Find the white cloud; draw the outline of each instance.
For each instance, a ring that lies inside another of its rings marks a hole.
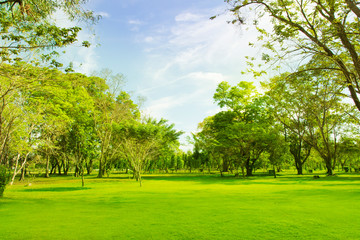
[[[150,36],[146,37],[145,36],[144,42],[149,43],[153,42],[154,40],[154,38]]]
[[[215,9],[209,10],[183,12],[174,17],[174,21],[171,26],[164,24],[144,33],[148,36],[152,36],[145,43],[144,50],[147,60],[145,81],[141,84],[141,89],[138,93],[146,96],[148,100],[144,112],[158,118],[163,117],[175,123],[177,127],[187,132],[195,132],[198,124],[206,117],[215,114],[219,111],[219,107],[214,103],[212,98],[218,84],[222,81],[227,81],[233,84],[246,79],[239,73],[247,67],[243,56],[254,55],[254,50],[247,43],[256,41],[257,33],[253,28],[245,32],[241,27],[227,23],[232,17],[225,14],[212,21],[208,18],[223,10]],[[147,39],[143,35],[142,39]]]
[[[149,72],[154,73],[154,79],[163,79],[168,82],[168,74],[178,70],[185,74],[188,71],[215,71],[234,70],[246,67],[244,61],[240,59],[242,55],[253,55],[254,49],[248,47],[248,41],[255,41],[257,35],[254,30],[247,32],[246,37],[240,27],[225,23],[229,18],[229,16],[223,15],[214,20],[209,20],[209,16],[213,15],[211,10],[208,14],[186,13],[179,14],[174,18],[176,21],[174,25],[169,27],[164,33],[156,33],[155,31],[151,33],[152,37],[158,40],[158,47],[147,48],[149,60]],[[192,21],[184,21],[188,19],[192,19]]]
[[[141,94],[150,95],[152,91],[157,93],[164,90],[164,97],[157,97],[157,95],[149,100],[143,113],[159,118],[164,117],[168,119],[172,117],[172,112],[177,110],[186,108],[191,109],[192,107],[196,108],[197,106],[213,108],[212,100],[212,96],[218,84],[222,81],[227,80],[227,77],[220,73],[206,72],[193,72],[181,77],[177,79],[155,87],[153,88],[143,90]],[[176,120],[179,124],[183,124],[182,120],[178,119]],[[181,126],[188,129],[193,130],[193,127]],[[200,122],[202,119],[198,119]]]
[[[176,22],[183,22],[192,21],[196,21],[200,20],[203,16],[198,14],[194,14],[189,12],[184,12],[186,13],[182,13],[176,16],[175,19]]]
[[[131,25],[141,25],[144,23],[142,21],[134,19],[130,20],[127,22]]]
[[[92,46],[88,48],[82,48],[78,50],[78,55],[82,58],[78,61],[75,61],[74,63],[76,71],[79,72],[89,75],[90,74],[97,70],[98,70],[98,66],[97,57],[94,46]]]
[[[78,34],[77,41],[73,44],[65,48],[66,53],[61,55],[60,60],[62,62],[66,65],[71,62],[73,63],[75,71],[80,72],[85,74],[89,74],[96,70],[98,65],[97,60],[98,58],[95,50],[96,48],[96,44],[94,34],[91,29],[87,28],[88,27],[83,27],[81,31]],[[80,23],[69,20],[65,13],[61,11],[57,11],[57,12],[53,14],[52,19],[56,22],[57,26],[67,28],[76,26]],[[88,41],[92,44],[88,48],[81,46],[83,41]],[[105,11],[96,14],[102,14],[106,15]]]

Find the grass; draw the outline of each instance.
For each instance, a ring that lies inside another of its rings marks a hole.
[[[7,188],[3,199],[0,199],[0,240],[13,239],[360,239],[360,175],[351,174],[332,177],[323,176],[319,179],[314,179],[309,175],[299,177],[291,174],[279,176],[275,179],[269,176],[259,176],[246,179],[222,178],[217,175],[194,175],[180,174],[144,176],[142,189],[134,180],[128,179],[127,175],[115,174],[101,180],[89,175],[86,179],[86,187],[81,189],[81,179],[70,177],[35,178],[31,186],[25,187],[25,183],[17,183]]]

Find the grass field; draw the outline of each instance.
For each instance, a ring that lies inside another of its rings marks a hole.
[[[71,177],[35,178],[31,186],[25,187],[25,183],[18,183],[5,189],[4,199],[0,199],[0,240],[13,239],[360,239],[360,175],[351,174],[328,177],[323,176],[319,179],[314,179],[310,176],[282,175],[275,179],[269,176],[259,176],[246,179],[222,178],[216,175],[144,175],[143,187],[139,187],[138,183],[124,175],[114,174],[108,178],[98,179],[93,176],[87,176],[85,188],[81,188],[81,180]]]

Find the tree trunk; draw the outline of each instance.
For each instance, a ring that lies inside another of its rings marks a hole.
[[[223,166],[221,167],[223,167],[222,171],[224,172],[228,172],[229,170],[229,168],[228,161],[224,160],[223,162]]]
[[[293,154],[295,162],[295,166],[297,170],[297,174],[299,175],[303,175],[303,164],[301,160],[300,156],[295,156],[297,155]]]
[[[52,164],[51,165],[50,175],[55,174],[56,174],[56,165]]]
[[[102,171],[103,167],[102,163],[103,165],[102,157],[100,157],[99,162],[99,169],[98,176],[96,177],[101,178],[103,177],[103,172]]]
[[[253,169],[251,165],[247,165],[246,168],[246,176],[253,176]]]
[[[90,175],[93,169],[93,163],[92,159],[90,160],[88,160],[90,161],[86,163],[87,175]]]
[[[46,168],[45,177],[48,178],[50,177],[49,172],[49,167],[50,159],[49,155],[47,155]]]
[[[65,157],[65,153],[62,159],[62,166],[64,175],[67,175],[68,173],[69,168],[68,165],[69,165],[67,161],[67,157]]]
[[[333,176],[333,169],[331,157],[327,156],[328,157],[324,157],[325,164],[327,171],[327,175],[331,176],[332,174]]]
[[[300,167],[296,166],[298,176],[299,175],[303,175],[303,169],[301,165]]]
[[[61,174],[61,163],[60,165],[59,161],[57,161],[58,173],[60,176]]]
[[[13,185],[14,181],[15,178],[18,172],[17,167],[18,169],[18,162],[20,157],[20,153],[19,153],[16,158],[16,160],[14,172],[11,180],[10,185]]]
[[[273,165],[274,178],[278,177],[276,175],[275,165]]]
[[[25,166],[21,169],[21,173],[19,181],[24,181],[26,172],[26,166]]]
[[[82,183],[82,187],[86,186],[85,185],[84,180],[84,166],[83,165],[85,164],[81,163],[81,173]]]
[[[328,177],[329,176],[333,175],[333,170],[331,166],[330,167],[327,165],[326,164],[327,172]]]
[[[251,160],[249,156],[245,162],[246,176],[253,176],[253,162],[251,165]]]

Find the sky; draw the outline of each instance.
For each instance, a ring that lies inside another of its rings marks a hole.
[[[233,18],[225,12],[228,6],[221,0],[120,0],[90,0],[88,8],[101,15],[102,19],[93,27],[85,27],[80,34],[80,41],[91,39],[92,44],[91,48],[84,48],[74,47],[68,50],[65,56],[66,60],[73,62],[76,71],[89,74],[106,68],[124,75],[126,79],[125,90],[131,93],[134,99],[140,96],[146,99],[142,107],[143,114],[159,119],[164,118],[175,124],[176,129],[186,132],[180,139],[184,151],[192,148],[187,144],[186,137],[197,131],[197,126],[205,117],[213,115],[219,111],[212,98],[218,84],[222,81],[226,81],[233,85],[241,81],[252,81],[251,77],[242,75],[241,72],[246,69],[245,56],[252,56],[258,54],[256,49],[249,47],[248,43],[256,41],[257,35],[255,29],[226,23]],[[220,14],[214,21],[210,17]]]

